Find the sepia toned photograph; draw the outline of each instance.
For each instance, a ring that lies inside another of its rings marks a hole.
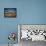
[[[4,17],[15,17],[16,19],[16,8],[4,8]]]

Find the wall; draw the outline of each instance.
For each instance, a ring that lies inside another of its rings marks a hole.
[[[46,0],[0,0],[0,44],[3,43],[8,43],[8,41],[7,37],[10,31],[11,33],[11,31],[14,32],[12,31],[16,32],[18,31],[17,28],[17,24],[46,24]],[[15,18],[4,18],[4,8],[12,8],[10,7],[15,8],[17,8],[17,17]]]

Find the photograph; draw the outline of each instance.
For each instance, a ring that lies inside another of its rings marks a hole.
[[[4,8],[4,17],[15,17],[16,19],[16,8]]]

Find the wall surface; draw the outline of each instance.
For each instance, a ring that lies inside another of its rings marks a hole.
[[[0,44],[4,44],[8,43],[8,41],[7,37],[10,31],[11,32],[18,32],[17,27],[18,24],[46,24],[46,0],[0,0]],[[15,18],[4,18],[4,8],[17,8],[17,17]]]

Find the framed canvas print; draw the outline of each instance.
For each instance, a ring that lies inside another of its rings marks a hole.
[[[11,17],[15,18],[14,17],[16,18],[17,12],[16,14],[17,9],[15,8],[4,8],[4,17],[8,17],[13,18]]]

